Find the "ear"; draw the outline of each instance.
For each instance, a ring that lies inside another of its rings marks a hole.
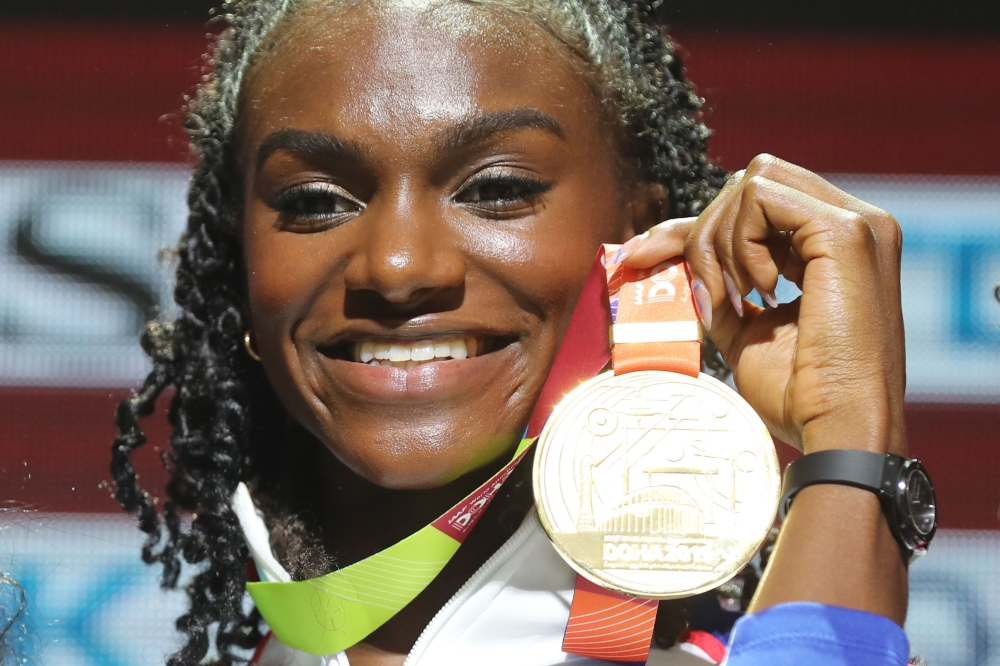
[[[627,235],[622,242],[635,235],[643,233],[668,218],[669,212],[669,189],[661,183],[643,182],[637,184],[633,187],[629,203],[627,207],[628,211],[627,227],[624,231]]]

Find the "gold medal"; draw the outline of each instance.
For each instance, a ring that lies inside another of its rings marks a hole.
[[[639,371],[615,376],[611,371],[588,381],[569,394],[555,409],[539,439],[533,474],[540,520],[560,555],[580,574],[597,584],[625,594],[660,599],[687,597],[719,586],[740,571],[754,555],[773,524],[780,493],[780,473],[773,443],[761,419],[733,389],[706,375],[695,377],[664,371]]]
[[[608,296],[614,323],[611,332],[613,370],[587,381],[568,394],[553,411],[539,438],[534,465],[534,491],[539,518],[559,554],[581,575],[595,584],[622,594],[653,599],[670,599],[694,595],[717,587],[737,574],[753,558],[773,524],[780,496],[780,470],[772,439],[758,415],[734,390],[714,378],[699,373],[701,334],[685,264],[676,260],[640,271],[607,261]],[[616,248],[606,248],[610,259]]]

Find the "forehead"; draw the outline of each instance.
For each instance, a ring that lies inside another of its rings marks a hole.
[[[598,105],[580,60],[530,18],[494,7],[465,3],[427,3],[420,0],[395,0],[391,2],[361,2],[350,6],[318,4],[306,8],[279,27],[275,43],[259,57],[247,82],[240,124],[250,141],[282,127],[303,127],[336,131],[338,135],[361,128],[385,140],[403,143],[414,140],[419,132],[479,113],[518,107],[533,107],[557,117],[569,132],[597,121]]]

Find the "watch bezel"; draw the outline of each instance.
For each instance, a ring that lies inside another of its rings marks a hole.
[[[892,515],[896,524],[894,531],[901,543],[914,555],[924,554],[937,529],[937,501],[933,484],[926,469],[919,460],[899,457],[901,463],[895,470],[894,477],[891,481],[891,493],[885,493],[892,511]],[[914,473],[920,473],[927,482],[934,508],[934,519],[930,530],[924,535],[918,527],[910,503],[911,492],[910,476]]]

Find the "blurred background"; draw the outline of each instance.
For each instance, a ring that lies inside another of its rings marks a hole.
[[[184,223],[188,154],[178,111],[200,78],[212,4],[203,0],[1,0],[0,15],[0,570],[14,573],[28,594],[28,633],[16,628],[12,637],[30,661],[54,665],[110,666],[160,663],[176,642],[171,623],[183,606],[180,594],[159,592],[156,573],[139,560],[140,534],[111,498],[107,471],[115,405],[144,375],[146,364],[136,338],[146,318],[170,306],[170,277],[159,251],[175,242]],[[1000,3],[843,0],[836,3],[805,3],[794,0],[667,0],[663,13],[685,54],[689,72],[707,102],[707,122],[715,131],[710,151],[722,165],[734,171],[765,150],[822,174],[851,192],[892,212],[904,228],[903,293],[908,349],[908,431],[912,453],[927,463],[938,490],[941,532],[929,555],[913,565],[909,633],[914,650],[935,666],[1000,664],[1000,307],[993,294],[1000,277]],[[164,477],[156,455],[167,443],[162,414],[148,420],[149,445],[136,462],[149,488],[162,489]]]

